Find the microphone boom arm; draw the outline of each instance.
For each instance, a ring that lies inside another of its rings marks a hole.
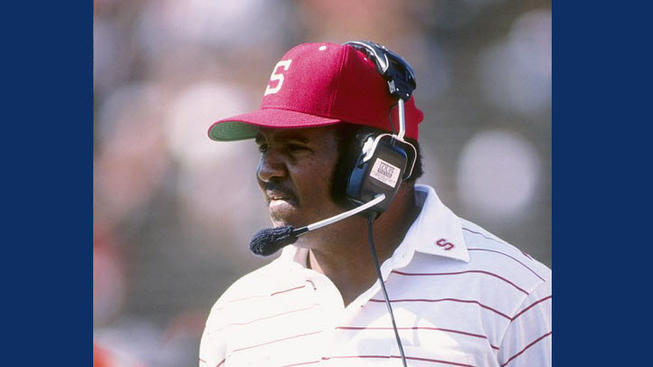
[[[275,228],[265,229],[260,231],[254,235],[250,242],[250,250],[257,255],[267,256],[271,255],[283,247],[294,243],[298,237],[308,232],[328,225],[347,218],[368,209],[381,202],[387,197],[382,192],[370,201],[355,208],[345,212],[323,220],[297,229],[290,225]]]
[[[368,209],[385,200],[386,197],[384,193],[378,195],[373,199],[368,202],[353,209],[345,212],[326,219],[320,221],[298,229],[295,231],[300,232],[296,235],[300,235],[308,231],[311,231],[347,218]]]

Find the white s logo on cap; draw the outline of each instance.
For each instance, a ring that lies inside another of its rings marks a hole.
[[[288,70],[292,60],[291,59],[287,60],[281,60],[276,64],[270,77],[270,82],[277,81],[276,86],[271,88],[269,82],[265,91],[264,96],[271,94],[277,93],[281,89],[284,79],[282,72],[277,72],[277,71],[281,65],[284,71]]]

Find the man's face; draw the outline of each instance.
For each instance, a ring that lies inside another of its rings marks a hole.
[[[284,225],[303,226],[336,214],[342,211],[333,200],[331,194],[333,176],[339,155],[336,129],[332,127],[322,127],[318,128],[284,129],[260,128],[256,139],[261,155],[257,171],[257,180],[267,202],[271,219],[275,227]]]

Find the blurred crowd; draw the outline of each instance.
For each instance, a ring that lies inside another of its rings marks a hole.
[[[207,129],[213,120],[257,108],[273,66],[290,47],[302,42],[372,40],[386,45],[411,63],[417,75],[416,102],[426,115],[420,131],[425,173],[419,181],[433,185],[444,203],[464,218],[472,220],[546,264],[551,266],[551,1],[483,0],[348,1],[344,0],[269,1],[259,0],[94,0],[94,52],[93,291],[94,366],[167,367],[196,366],[199,340],[210,306],[233,280],[268,261],[252,256],[246,247],[252,234],[268,225],[266,209],[253,177],[259,154],[252,142],[214,143],[207,138]]]

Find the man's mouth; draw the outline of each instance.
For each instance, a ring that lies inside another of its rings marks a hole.
[[[300,219],[297,217],[299,214],[299,198],[294,194],[293,190],[277,182],[271,182],[267,182],[263,188],[263,192],[267,203],[270,218],[275,226],[286,225],[296,225]]]
[[[296,205],[296,201],[293,197],[286,195],[274,193],[268,193],[266,192],[268,204],[272,204],[275,202],[282,202],[280,201],[286,202],[292,205]]]
[[[269,205],[280,202],[286,202],[289,204],[294,206],[297,205],[297,201],[296,197],[292,194],[287,191],[289,190],[283,190],[278,187],[266,187],[265,192],[266,198]]]

